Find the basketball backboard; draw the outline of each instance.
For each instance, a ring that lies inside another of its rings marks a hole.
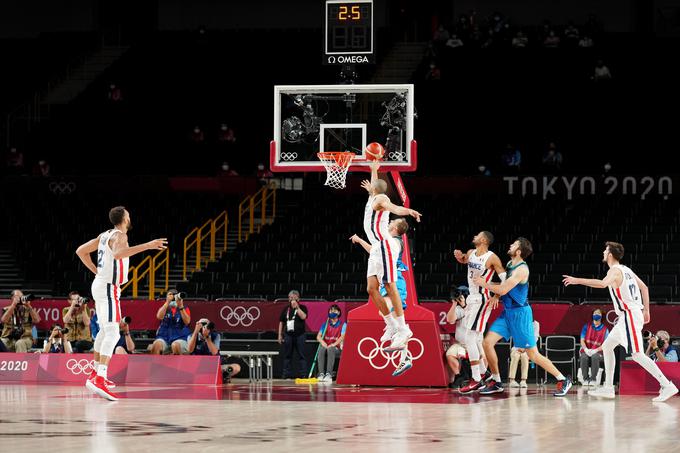
[[[352,151],[357,155],[349,170],[359,170],[369,165],[365,160],[365,148],[368,143],[375,142],[381,143],[387,150],[380,171],[415,171],[417,164],[417,147],[414,138],[414,90],[412,84],[386,85],[302,85],[274,87],[274,136],[270,146],[270,169],[275,172],[326,171],[316,155],[320,152]]]

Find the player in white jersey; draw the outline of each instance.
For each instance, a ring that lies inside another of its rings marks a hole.
[[[364,180],[361,185],[370,194],[364,212],[364,229],[371,245],[371,250],[368,261],[367,280],[367,292],[385,320],[387,328],[380,342],[391,340],[390,346],[383,349],[387,352],[404,349],[407,341],[413,334],[405,322],[401,298],[396,286],[398,276],[397,261],[399,256],[400,246],[389,232],[389,213],[399,216],[413,216],[419,223],[421,214],[414,210],[393,204],[386,194],[387,188],[387,183],[378,177],[379,161],[371,161],[370,165],[371,173],[371,181]],[[394,308],[392,314],[380,292],[380,285],[382,281]]]
[[[129,265],[129,257],[148,250],[161,250],[166,248],[168,239],[158,239],[136,246],[129,246],[127,233],[131,228],[130,215],[124,207],[120,206],[111,209],[108,216],[114,228],[79,246],[76,253],[83,263],[95,276],[91,289],[96,309],[100,329],[94,344],[94,363],[93,371],[86,381],[86,387],[103,398],[114,401],[119,397],[109,390],[115,386],[107,377],[107,369],[116,344],[120,338],[119,323],[121,318],[120,305],[120,286],[126,282]],[[91,253],[97,251],[97,265],[92,260]]]
[[[615,363],[614,347],[621,345],[631,354],[632,358],[657,380],[661,386],[659,395],[652,400],[658,402],[665,401],[677,393],[677,387],[665,377],[655,362],[643,353],[642,326],[650,321],[649,298],[649,289],[629,267],[619,264],[624,254],[624,248],[622,244],[614,242],[607,242],[603,255],[603,261],[609,266],[609,270],[604,279],[585,279],[564,275],[563,285],[582,285],[594,288],[608,288],[610,293],[618,320],[603,344],[594,350],[585,350],[589,356],[602,350],[604,357],[604,364],[606,379],[603,387],[588,391],[589,395],[606,398],[615,398],[615,392],[613,382]]]
[[[488,249],[494,239],[492,234],[488,231],[482,231],[473,237],[472,244],[476,247],[463,254],[461,250],[454,250],[454,257],[459,263],[467,265],[468,288],[470,292],[466,300],[466,311],[465,320],[466,336],[465,343],[471,364],[472,378],[467,385],[460,389],[460,393],[467,394],[479,390],[483,385],[484,380],[481,375],[486,375],[486,369],[480,369],[480,360],[482,353],[482,348],[483,337],[491,312],[498,304],[498,298],[492,296],[488,290],[474,284],[474,278],[483,277],[486,282],[490,282],[496,273],[504,280],[505,270],[498,256]],[[483,363],[481,368],[486,368]]]

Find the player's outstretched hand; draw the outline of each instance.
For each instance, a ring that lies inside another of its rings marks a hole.
[[[412,209],[409,210],[409,215],[415,218],[417,222],[420,222],[421,218],[421,213]]]
[[[367,180],[363,180],[361,183],[361,187],[365,189],[366,190],[370,193],[371,191],[371,183]]]
[[[462,251],[457,249],[453,252],[455,258],[458,260],[459,260],[463,259],[464,255]]]
[[[566,275],[563,275],[563,282],[564,286],[574,285],[579,284],[576,282],[577,278],[575,277],[570,276]]]
[[[493,296],[489,301],[488,305],[491,310],[493,310],[497,308],[499,303],[499,297],[497,296]]]
[[[356,234],[355,234],[349,238],[354,244],[358,243],[360,240],[359,236]]]
[[[167,248],[167,238],[162,238],[160,239],[156,239],[151,241],[147,243],[147,249],[152,250],[163,250]]]

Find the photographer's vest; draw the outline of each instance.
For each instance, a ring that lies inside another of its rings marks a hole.
[[[69,330],[68,337],[70,341],[91,341],[92,339],[89,325],[84,324],[82,311],[78,311],[76,314],[75,310],[71,318],[71,322],[66,324],[66,326]],[[64,310],[68,310],[68,306],[67,308]]]
[[[65,353],[64,345],[63,341],[56,343],[52,343],[48,352],[51,353]]]
[[[17,305],[13,314],[7,322],[3,324],[2,333],[0,337],[5,338],[9,338],[12,331],[13,327],[21,325],[25,329],[22,338],[32,338],[32,323],[29,310],[23,305]],[[8,307],[3,310],[3,312],[8,309]]]
[[[596,329],[592,322],[588,324],[588,326],[584,340],[587,348],[590,349],[595,349],[602,345],[605,339],[605,336],[607,329],[604,324],[600,324],[600,328]]]
[[[188,327],[183,322],[179,308],[169,308],[166,312],[158,331],[157,337],[165,340],[168,345],[172,342],[178,339],[182,339],[186,340],[191,333]],[[189,314],[188,310],[185,306],[184,310],[187,310],[187,314]]]

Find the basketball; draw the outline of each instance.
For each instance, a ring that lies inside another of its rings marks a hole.
[[[382,144],[376,142],[372,142],[366,146],[365,150],[366,152],[366,156],[368,160],[378,160],[382,159],[385,153],[385,150]]]

